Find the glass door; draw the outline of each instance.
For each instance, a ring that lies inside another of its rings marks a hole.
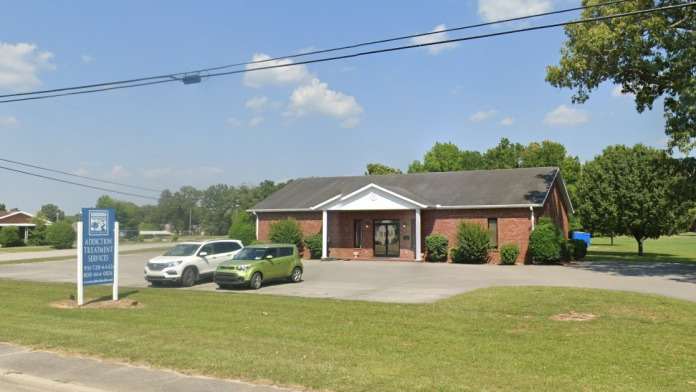
[[[400,244],[399,221],[374,221],[374,257],[400,257]]]

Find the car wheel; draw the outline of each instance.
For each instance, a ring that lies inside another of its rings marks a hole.
[[[289,278],[289,280],[293,283],[299,283],[302,279],[302,269],[298,267],[295,267],[292,272]]]
[[[184,287],[190,287],[194,285],[197,279],[197,273],[195,269],[191,267],[188,267],[183,271],[181,279],[181,285]]]
[[[260,272],[255,272],[252,276],[249,284],[250,288],[256,290],[262,287],[262,276]]]

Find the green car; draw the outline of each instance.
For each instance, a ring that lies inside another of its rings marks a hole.
[[[259,289],[264,282],[283,279],[295,283],[302,281],[303,265],[296,246],[291,244],[265,244],[263,245],[254,245],[246,247],[236,254],[231,261],[224,262],[217,267],[214,276],[214,282],[221,288],[231,288],[232,286],[245,285],[253,289]]]

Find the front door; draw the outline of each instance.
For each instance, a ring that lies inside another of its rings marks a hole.
[[[374,221],[374,257],[400,257],[399,226],[399,221]]]

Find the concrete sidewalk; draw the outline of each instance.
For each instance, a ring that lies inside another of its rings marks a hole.
[[[190,376],[167,370],[159,370],[85,358],[64,356],[53,353],[32,350],[10,344],[0,343],[0,391],[11,391],[34,392],[42,391],[67,392],[144,391],[165,391],[169,392],[192,391],[272,392],[292,391],[284,388],[204,377]]]
[[[23,260],[60,257],[76,257],[77,250],[73,248],[74,249],[62,249],[60,250],[56,249],[44,251],[11,252],[5,253],[0,253],[0,262],[12,260]],[[173,244],[168,242],[161,243],[152,243],[128,244],[120,245],[120,252],[129,251],[155,249],[159,249],[173,246]]]

